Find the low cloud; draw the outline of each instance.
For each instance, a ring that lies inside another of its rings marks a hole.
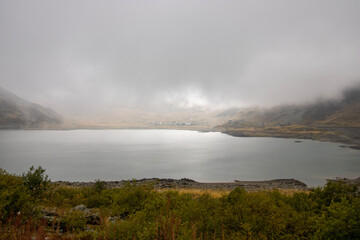
[[[1,1],[0,6],[0,30],[2,37],[0,41],[0,85],[27,99],[52,107],[64,114],[94,112],[101,108],[132,107],[154,107],[162,104],[183,107],[206,106],[243,106],[262,105],[269,106],[286,103],[301,103],[314,99],[340,96],[341,90],[360,81],[360,30],[359,1],[333,1],[329,0],[289,2],[285,0],[263,1],[144,1],[54,1]]]

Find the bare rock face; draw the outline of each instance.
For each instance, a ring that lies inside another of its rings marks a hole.
[[[38,128],[49,127],[58,125],[62,123],[62,117],[51,109],[42,106],[38,104],[31,103],[0,87],[0,129],[10,129],[33,128]]]

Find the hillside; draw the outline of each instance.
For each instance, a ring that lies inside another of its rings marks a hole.
[[[29,102],[0,87],[0,129],[10,129],[33,128],[43,128],[52,127],[58,125],[62,122],[62,117],[53,110],[34,103]]]
[[[261,109],[257,108],[253,109],[230,109],[218,114],[218,117],[227,117],[234,126],[249,125],[254,126],[258,125],[273,126],[279,126],[300,124],[302,125],[343,126],[360,127],[360,87],[357,87],[344,92],[341,99],[333,100],[321,100],[310,104],[298,105],[288,105],[278,106],[267,109]]]
[[[356,145],[356,149],[360,144],[360,86],[344,91],[341,99],[329,100],[322,100],[310,104],[296,105],[279,106],[267,109],[233,109],[222,112],[218,116],[227,117],[227,122],[219,126],[214,129],[236,136],[255,136],[264,137],[262,136],[292,138],[313,139],[327,141],[338,142]]]

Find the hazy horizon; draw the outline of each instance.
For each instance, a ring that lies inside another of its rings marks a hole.
[[[330,98],[339,97],[344,89],[360,83],[360,28],[359,1],[287,1],[283,0],[265,1],[113,1],[35,1],[0,1],[0,31],[2,35],[0,42],[0,86],[30,101],[52,108],[63,115],[85,115],[95,111],[106,111],[110,109],[159,109],[168,107],[193,108],[268,106],[310,102],[320,98]]]

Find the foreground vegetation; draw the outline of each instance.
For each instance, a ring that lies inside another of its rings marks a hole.
[[[222,195],[211,195],[207,193],[187,193],[174,190],[164,191],[157,191],[150,185],[139,186],[131,182],[121,189],[106,189],[103,182],[97,181],[94,187],[86,187],[78,188],[59,186],[50,183],[43,168],[36,169],[32,168],[21,176],[15,176],[0,169],[0,239],[320,239],[360,239],[360,193],[358,187],[340,182],[329,182],[322,188],[316,188],[306,192],[297,192],[290,194],[273,191],[245,192],[241,187]]]

